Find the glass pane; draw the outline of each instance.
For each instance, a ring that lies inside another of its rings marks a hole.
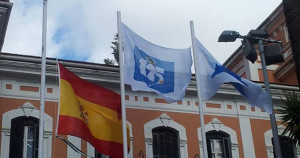
[[[216,144],[215,146],[216,148],[215,149],[217,153],[223,152],[222,151],[222,141],[220,140],[215,140]]]
[[[217,158],[222,158],[223,156],[223,149],[222,140],[218,139],[211,139],[210,144],[211,142],[211,147],[212,157]]]
[[[27,157],[25,158],[33,158],[33,153],[34,149],[33,145],[33,141],[28,141],[27,144]]]
[[[24,136],[28,139],[23,139],[26,141],[24,145],[25,145],[24,147],[26,151],[26,158],[34,158],[34,151],[35,149],[34,142],[35,128],[32,126],[25,126],[24,129],[24,131],[25,129],[24,134],[28,134]]]
[[[211,150],[213,154],[215,152],[214,141],[212,138],[210,142],[211,146]]]
[[[217,154],[217,157],[215,158],[222,158],[223,156],[222,152],[221,154]]]
[[[29,140],[33,140],[34,136],[34,127],[32,126],[28,126],[28,132],[27,139]]]

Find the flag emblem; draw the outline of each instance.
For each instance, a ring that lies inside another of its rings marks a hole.
[[[154,92],[164,99],[170,103],[178,101],[183,99],[185,95],[185,92],[191,80],[191,69],[192,63],[191,50],[190,48],[184,49],[176,49],[166,48],[152,43],[144,39],[122,23],[121,29],[123,37],[122,39],[124,51],[124,65],[121,66],[124,67],[124,83],[130,85],[133,91],[143,91]]]
[[[147,84],[148,87],[158,91],[161,93],[169,93],[174,91],[174,62],[164,61],[158,59],[154,57],[152,57],[148,55],[137,47],[136,45],[134,49],[135,66],[134,79],[138,81],[141,81]]]
[[[83,119],[85,124],[88,125],[88,112],[86,112],[84,107],[79,103],[79,107],[80,113],[81,118]]]
[[[229,74],[230,75],[235,78],[246,86],[247,86],[247,84],[241,80],[241,76],[239,76],[225,68],[224,66],[220,66],[217,64],[216,64],[214,73],[211,75],[213,79],[216,75],[217,75],[223,72],[225,72]]]

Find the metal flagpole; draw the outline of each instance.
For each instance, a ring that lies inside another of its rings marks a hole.
[[[199,73],[197,73],[197,65],[198,61],[195,44],[195,39],[194,24],[192,20],[190,23],[191,34],[192,44],[193,53],[194,63],[195,72],[196,76],[197,93],[199,104],[199,110],[200,120],[201,130],[202,142],[204,158],[208,158],[207,147],[206,137],[205,132],[203,108],[203,102],[201,96],[200,86],[199,81]]]
[[[124,57],[122,49],[123,49],[122,44],[122,39],[121,22],[121,14],[119,10],[117,13],[118,35],[118,40],[119,58],[120,76],[120,80],[121,98],[122,118],[123,143],[123,152],[124,158],[127,158],[127,149],[128,151],[127,142],[127,138],[126,121],[126,115],[125,98],[125,89],[123,77],[124,75],[123,73]]]
[[[270,118],[272,130],[273,135],[274,145],[275,151],[274,152],[276,156],[276,158],[281,158],[282,156],[282,154],[281,149],[280,144],[281,146],[278,134],[277,126],[276,122],[276,118],[275,116],[273,104],[272,105],[272,113],[270,114]],[[268,93],[271,98],[271,104],[272,102],[272,97],[269,84],[269,80],[266,67],[265,54],[264,50],[263,41],[262,40],[258,40],[259,50],[261,59],[261,63],[263,72],[265,88],[266,92]]]
[[[43,144],[44,126],[44,120],[45,102],[45,85],[46,67],[46,41],[47,23],[47,0],[44,0],[43,3],[43,14],[42,33],[42,52],[41,71],[41,80],[40,99],[40,107],[39,126],[39,135],[38,152],[38,158],[43,158]]]

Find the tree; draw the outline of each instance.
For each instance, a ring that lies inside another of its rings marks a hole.
[[[119,50],[118,37],[118,33],[116,33],[114,37],[114,41],[110,43],[112,43],[111,49],[112,47],[113,50],[112,55],[113,53],[114,57],[118,64],[119,64]]]
[[[283,103],[284,103],[278,111],[279,114],[281,114],[280,118],[282,122],[282,124],[286,126],[285,130],[283,131],[282,135],[289,133],[289,137],[292,138],[299,146],[300,140],[300,96],[299,96],[294,92],[287,95],[286,96],[286,100],[282,99]]]
[[[118,33],[116,33],[114,37],[114,41],[110,43],[112,43],[111,49],[112,47],[113,51],[114,52],[110,53],[114,55],[114,58],[118,65],[119,65],[119,51],[118,46],[119,48],[118,39]],[[105,60],[104,58],[104,63],[107,65],[113,65],[115,64],[114,60],[107,58]]]
[[[114,65],[114,61],[111,59],[107,58],[103,60],[106,65]]]
[[[298,0],[283,0],[283,8],[285,16],[287,28],[288,28],[289,36],[291,44],[296,71],[299,89],[300,87],[300,24],[299,26],[300,18],[300,1]]]

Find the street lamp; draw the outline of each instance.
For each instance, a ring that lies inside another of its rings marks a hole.
[[[233,42],[238,38],[244,39],[242,40],[242,44],[243,52],[246,58],[253,63],[255,62],[257,58],[257,54],[255,48],[254,49],[254,44],[258,44],[259,53],[260,53],[262,69],[263,73],[265,87],[266,91],[270,96],[271,97],[271,95],[268,76],[267,72],[266,65],[269,65],[282,62],[284,61],[283,55],[281,49],[281,41],[274,40],[270,39],[268,34],[264,31],[258,30],[252,30],[246,35],[248,36],[243,36],[238,33],[239,32],[233,31],[223,31],[221,35],[219,37],[218,42]],[[272,109],[273,112],[270,115],[271,124],[273,136],[275,152],[276,157],[278,158],[282,158],[281,150],[280,145],[277,128],[276,120],[274,110],[274,106]],[[271,98],[271,103],[272,103],[272,99]]]

